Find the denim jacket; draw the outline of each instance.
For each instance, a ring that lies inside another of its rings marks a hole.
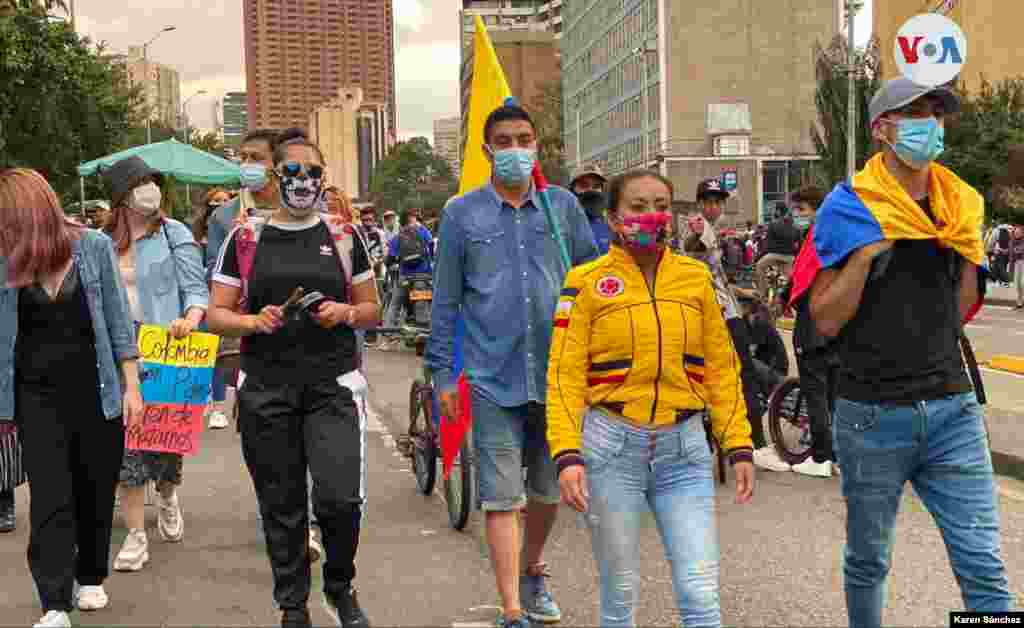
[[[201,250],[188,227],[176,220],[165,219],[160,229],[154,234],[136,241],[133,248],[138,296],[144,319],[140,323],[167,326],[174,320],[182,317],[189,308],[196,307],[206,310],[208,306],[209,296]]]
[[[108,236],[93,230],[83,230],[81,238],[74,241],[72,252],[87,299],[95,335],[97,361],[100,385],[100,396],[104,414],[108,420],[122,416],[122,384],[118,367],[120,362],[138,357],[136,339],[129,310],[127,294],[121,281],[118,265],[111,240]],[[14,370],[15,346],[18,335],[18,289],[6,287],[7,260],[0,257],[0,278],[5,279],[0,285],[0,422],[13,420],[15,413],[15,375]]]

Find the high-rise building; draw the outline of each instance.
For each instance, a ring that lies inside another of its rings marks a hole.
[[[982,78],[994,82],[1024,75],[1024,56],[1020,55],[1018,47],[1009,43],[1015,41],[1017,30],[1024,19],[1024,4],[1002,0],[887,0],[873,3],[873,32],[879,42],[883,78],[887,80],[900,75],[895,59],[896,34],[901,26],[913,16],[934,11],[941,12],[958,24],[967,40],[966,60],[958,78],[967,89],[977,89]]]
[[[558,41],[562,35],[562,16],[563,0],[462,0],[462,9],[459,13],[460,27],[460,95],[462,126],[462,141],[465,141],[473,70],[473,50],[475,31],[475,16],[480,16],[487,28],[510,85],[511,92],[525,105],[531,102],[535,86],[549,80],[558,80],[558,73],[552,74],[551,67],[558,69]],[[534,66],[522,64],[525,59],[527,63],[537,62]],[[524,75],[532,80],[524,82]]]
[[[460,171],[461,130],[462,126],[461,118],[456,117],[435,120],[433,125],[434,135],[434,152],[448,163],[454,175],[458,178]]]
[[[724,211],[727,223],[763,219],[767,211],[786,198],[791,186],[800,183],[816,155],[810,131],[816,120],[814,97],[816,86],[813,52],[815,43],[828,44],[837,33],[840,7],[836,0],[790,0],[767,9],[763,0],[735,0],[724,4],[719,0],[597,0],[563,5],[562,66],[564,140],[569,169],[594,162],[611,175],[642,166],[657,168],[674,183],[678,211],[693,203],[698,181],[715,176],[737,186]]]
[[[327,166],[326,183],[338,186],[352,199],[357,201],[368,198],[372,172],[386,154],[389,119],[384,104],[364,100],[363,90],[355,85],[339,88],[335,98],[321,104],[309,115],[307,127],[311,138],[322,150]]]
[[[184,123],[181,117],[180,78],[178,72],[171,67],[155,62],[150,58],[144,56],[142,47],[129,47],[127,56],[116,58],[125,65],[129,86],[142,85],[143,104],[148,108],[151,120],[175,130]]]
[[[225,145],[238,146],[248,130],[247,96],[245,92],[227,92],[223,98],[222,105],[223,136]]]
[[[243,0],[248,116],[249,128],[282,128],[305,125],[315,108],[336,96],[340,87],[360,86],[369,102],[382,103],[387,110],[388,124],[386,136],[389,143],[397,140],[397,129],[394,74],[394,36],[392,0]]]

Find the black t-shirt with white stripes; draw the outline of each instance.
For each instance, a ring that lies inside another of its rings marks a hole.
[[[307,294],[317,290],[333,301],[346,302],[348,297],[344,270],[331,234],[318,215],[304,223],[267,223],[260,235],[249,279],[248,313],[255,314],[268,305],[283,305],[297,287],[301,286]],[[284,327],[271,334],[257,334],[246,338],[243,344],[242,367],[247,375],[264,381],[309,383],[314,380],[334,379],[357,368],[356,338],[352,329],[343,323],[332,329],[324,329],[306,315],[297,313],[289,317]],[[214,269],[213,281],[239,287],[241,282],[236,245],[237,229],[230,237]],[[373,278],[367,253],[361,238],[354,237],[351,256],[352,282],[356,285]]]

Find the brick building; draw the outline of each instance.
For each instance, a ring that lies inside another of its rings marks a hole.
[[[394,28],[392,0],[243,0],[246,74],[248,105],[248,123],[251,128],[282,128],[307,125],[310,115],[318,106],[336,97],[340,88],[361,87],[367,101],[383,103],[386,110],[388,140],[393,143],[397,137],[397,126],[394,71]]]

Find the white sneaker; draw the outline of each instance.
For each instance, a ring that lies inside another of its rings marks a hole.
[[[77,598],[76,604],[79,609],[83,611],[93,611],[105,608],[109,604],[109,599],[102,585],[84,585],[79,588]]]
[[[148,547],[148,540],[144,530],[135,529],[130,530],[114,562],[114,570],[122,572],[135,572],[141,570],[149,560]]]
[[[181,509],[176,491],[172,494],[170,498],[166,499],[157,491],[158,518],[158,531],[162,539],[166,542],[179,542],[182,540],[184,531],[184,523]]]
[[[755,466],[761,469],[778,472],[786,472],[791,470],[791,465],[781,460],[774,446],[768,445],[768,446],[758,449],[753,452],[753,459]]]
[[[828,478],[832,477],[832,465],[831,461],[827,461],[820,463],[815,462],[812,458],[808,458],[803,462],[793,466],[792,469],[794,472],[809,476]]]
[[[34,624],[33,628],[70,628],[72,625],[69,616],[66,612],[53,610],[47,612],[38,622]]]
[[[309,557],[311,563],[319,561],[323,553],[323,548],[312,527],[309,531],[308,549]]]
[[[225,413],[221,411],[215,411],[210,414],[209,421],[209,425],[210,429],[223,429],[229,427],[229,420]]]

